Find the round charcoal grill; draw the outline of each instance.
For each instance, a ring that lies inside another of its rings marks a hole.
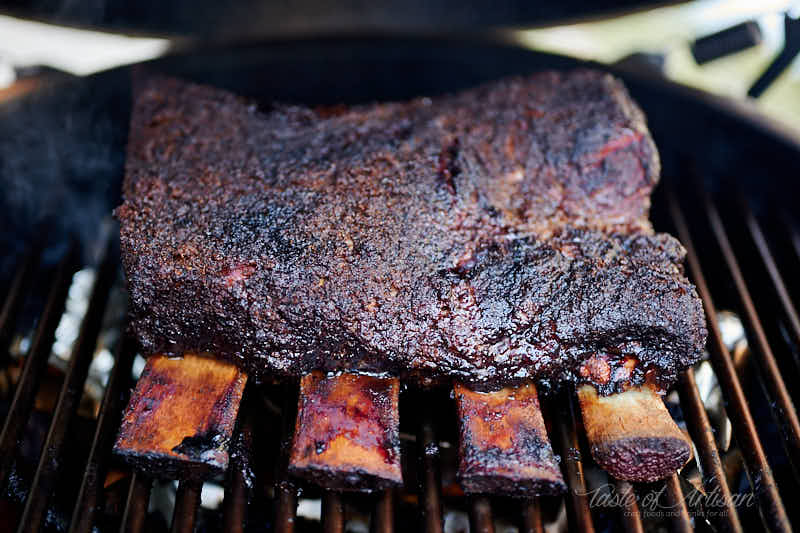
[[[543,400],[547,426],[569,488],[567,495],[523,501],[490,496],[465,497],[454,481],[456,415],[449,395],[440,391],[403,390],[400,407],[404,488],[370,494],[342,494],[286,483],[285,441],[293,426],[296,383],[249,385],[240,411],[234,455],[225,478],[216,481],[225,491],[220,507],[200,504],[201,484],[182,480],[174,490],[124,466],[110,452],[133,380],[137,347],[124,336],[124,296],[114,230],[102,224],[118,201],[130,104],[130,67],[44,88],[0,107],[0,175],[5,191],[0,236],[5,272],[0,328],[3,377],[0,446],[0,522],[5,530],[193,531],[454,531],[469,527],[471,531],[489,532],[509,527],[528,532],[549,528],[574,531],[654,530],[787,531],[800,521],[793,497],[800,483],[800,431],[794,406],[800,374],[800,323],[796,307],[800,290],[800,228],[795,206],[800,143],[746,108],[660,80],[618,71],[645,112],[663,160],[663,180],[655,195],[652,217],[657,230],[674,233],[688,249],[687,271],[704,303],[709,323],[708,360],[683,373],[667,400],[675,418],[684,423],[694,443],[694,458],[682,471],[663,482],[640,486],[611,480],[591,461],[578,411],[569,392]],[[508,75],[585,65],[569,58],[532,52],[492,39],[359,37],[274,42],[201,51],[157,60],[141,67],[233,90],[266,106],[275,100],[313,105],[381,101],[445,93]],[[79,282],[92,272],[72,345],[58,358],[59,333]],[[85,408],[101,351],[111,369],[96,409]],[[742,338],[729,338],[741,324]],[[602,494],[621,496],[611,504]]]

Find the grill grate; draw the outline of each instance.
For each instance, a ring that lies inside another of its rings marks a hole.
[[[568,394],[543,400],[545,416],[569,489],[563,507],[571,531],[596,531],[617,524],[632,532],[643,531],[648,524],[633,494],[662,489],[670,517],[659,523],[681,533],[705,526],[705,519],[720,530],[745,531],[756,521],[771,531],[791,531],[790,517],[782,497],[797,488],[800,459],[800,427],[785,366],[797,372],[800,321],[792,297],[793,287],[784,278],[787,253],[793,267],[800,265],[800,234],[792,219],[784,213],[786,249],[777,254],[772,233],[741,198],[736,210],[728,209],[729,194],[678,196],[668,189],[653,206],[665,219],[661,229],[674,231],[687,249],[687,271],[697,287],[709,320],[709,359],[721,389],[747,479],[757,499],[760,519],[749,508],[735,506],[731,495],[742,492],[742,487],[729,485],[726,460],[715,439],[715,430],[698,389],[694,368],[683,373],[675,387],[686,426],[693,441],[705,492],[719,495],[714,513],[703,518],[691,516],[686,486],[676,474],[654,487],[617,482],[613,487],[624,503],[614,511],[590,507],[591,465],[576,404]],[[494,532],[497,518],[510,522],[522,532],[541,532],[560,504],[550,497],[515,503],[485,496],[467,498],[443,489],[448,456],[440,445],[447,429],[434,413],[412,414],[404,410],[403,423],[412,428],[404,450],[405,489],[385,491],[370,498],[326,491],[321,494],[321,525],[323,532],[344,532],[351,499],[370,506],[370,531],[387,532],[422,529],[428,532],[442,532],[447,507],[465,510],[473,532]],[[286,482],[286,458],[279,453],[291,435],[296,391],[284,386],[281,422],[266,420],[255,396],[261,392],[251,385],[245,395],[238,429],[241,442],[255,453],[255,486],[248,487],[248,460],[235,453],[225,481],[224,498],[218,524],[223,531],[270,530],[289,533],[310,527],[297,516],[299,493]],[[108,300],[117,284],[118,250],[111,244],[101,264],[30,485],[11,526],[23,532],[54,526],[47,519],[63,463],[79,459],[64,454],[101,330]],[[88,449],[82,458],[83,474],[65,525],[71,533],[93,529],[144,532],[154,480],[133,471],[116,520],[102,518],[106,474],[115,464],[110,451],[130,385],[136,346],[126,337],[119,344]],[[46,370],[59,321],[64,311],[72,276],[78,268],[77,246],[70,246],[48,281],[45,300],[0,433],[0,478],[5,485],[18,457],[18,446],[32,414],[38,387]],[[7,356],[17,325],[17,318],[32,288],[44,244],[38,241],[20,261],[0,310],[0,335],[4,368],[12,363]],[[735,307],[742,317],[766,408],[759,407],[757,398],[737,370],[717,319],[716,300]],[[181,481],[176,491],[171,531],[192,532],[199,522],[201,484]],[[274,448],[279,459],[258,461]],[[737,213],[738,221],[724,220],[727,213]],[[754,278],[750,272],[761,268],[766,275]],[[772,413],[772,421],[761,416],[764,411]],[[748,242],[757,255],[747,255]]]
[[[755,423],[748,407],[746,398],[728,349],[725,344],[718,323],[716,310],[697,255],[686,221],[674,195],[670,193],[670,207],[675,223],[678,235],[687,250],[687,265],[702,301],[706,312],[709,328],[709,336],[708,345],[711,361],[727,402],[729,416],[734,426],[737,438],[741,441],[744,458],[751,485],[758,479],[760,489],[757,494],[765,523],[771,530],[790,531],[788,519],[755,427]],[[719,479],[717,483],[725,483],[724,477]]]

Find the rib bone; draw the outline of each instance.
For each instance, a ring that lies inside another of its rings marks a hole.
[[[684,465],[691,456],[691,445],[689,440],[674,422],[656,389],[646,385],[604,397],[599,396],[592,385],[583,385],[577,390],[584,424],[592,455],[597,463],[615,478],[635,482],[650,482],[665,478]]]
[[[369,491],[384,489],[402,484],[399,438],[399,381],[395,379],[382,379],[369,376],[349,374],[327,377],[318,371],[301,378],[298,412],[290,458],[289,473],[328,489]]]
[[[460,428],[460,458],[458,470],[459,481],[465,492],[472,493],[484,492],[505,494],[520,497],[562,493],[566,488],[546,432],[544,421],[541,413],[536,389],[533,384],[505,388],[495,392],[475,392],[457,383],[455,392]]]
[[[234,366],[211,357],[186,353],[181,359],[156,355],[149,358],[124,413],[121,428],[113,450],[127,462],[151,476],[160,478],[207,479],[225,471],[229,460],[228,447],[234,427],[247,376]]]

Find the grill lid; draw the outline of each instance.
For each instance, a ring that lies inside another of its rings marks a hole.
[[[414,1],[392,0],[382,2],[311,0],[296,0],[273,2],[250,0],[239,2],[217,2],[213,0],[178,0],[167,2],[156,0],[129,2],[122,0],[101,0],[89,2],[64,2],[60,0],[5,0],[0,5],[3,10],[23,17],[44,19],[55,23],[151,33],[164,33],[235,39],[272,37],[280,35],[318,35],[324,33],[362,33],[366,31],[463,31],[497,27],[542,25],[570,19],[615,15],[627,11],[671,3],[657,0],[577,0],[543,1],[505,0],[498,2],[487,0],[464,2],[457,0]]]

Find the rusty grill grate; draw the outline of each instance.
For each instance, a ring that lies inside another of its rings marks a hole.
[[[204,530],[288,532],[319,528],[327,532],[344,531],[350,508],[369,515],[369,531],[419,530],[435,532],[459,530],[453,509],[468,517],[471,531],[492,532],[497,524],[512,525],[522,532],[544,531],[547,525],[576,531],[668,529],[674,531],[706,530],[745,531],[757,526],[774,531],[791,531],[789,498],[800,482],[800,426],[792,398],[796,393],[800,339],[794,275],[800,266],[800,230],[790,213],[755,214],[747,204],[730,191],[675,193],[669,184],[701,182],[690,177],[683,180],[666,179],[653,204],[656,228],[674,233],[688,249],[687,271],[697,287],[709,320],[708,358],[724,398],[724,411],[730,421],[736,454],[718,448],[718,433],[696,383],[695,368],[684,371],[675,387],[682,417],[694,444],[696,469],[705,494],[720,495],[699,510],[684,471],[654,485],[638,486],[607,479],[620,499],[618,506],[598,506],[593,500],[597,478],[582,432],[580,414],[569,394],[546,399],[543,413],[569,489],[564,497],[517,501],[489,496],[467,497],[445,479],[452,468],[455,412],[447,398],[420,391],[404,391],[400,404],[405,488],[367,496],[316,490],[306,486],[301,493],[286,481],[285,443],[293,427],[296,390],[289,386],[249,386],[239,418],[238,441],[246,452],[234,454],[224,482],[224,498],[219,510],[201,512],[201,483],[182,480],[176,490],[170,530],[188,532],[202,525]],[[40,271],[39,262],[45,243],[42,239],[22,258],[1,304],[0,335],[8,401],[0,435],[0,478],[5,488],[1,520],[7,530],[32,531],[43,529],[144,531],[155,527],[147,511],[154,480],[119,465],[110,454],[123,406],[131,386],[136,347],[127,339],[120,340],[101,403],[89,425],[95,431],[80,454],[72,446],[81,400],[111,294],[122,290],[118,274],[118,252],[113,241],[99,264],[87,308],[60,385],[34,469],[26,484],[20,481],[22,447],[64,309],[73,276],[80,266],[75,245],[70,247],[54,270]],[[751,357],[742,364],[724,341],[717,310],[732,309],[741,317]],[[23,359],[9,358],[9,348],[20,336],[17,318],[37,291],[45,295]],[[298,500],[321,499],[320,522],[298,518]],[[76,490],[64,496],[64,470],[67,463],[83,473]],[[649,516],[647,494],[660,493],[659,508],[671,511],[661,516]],[[741,493],[753,493],[753,505],[732,498]],[[55,503],[68,501],[67,510],[59,520]],[[350,530],[363,530],[365,524],[350,523]],[[19,369],[17,380],[10,379],[15,364]],[[46,283],[37,285],[44,271]],[[113,483],[112,470],[121,481]]]

